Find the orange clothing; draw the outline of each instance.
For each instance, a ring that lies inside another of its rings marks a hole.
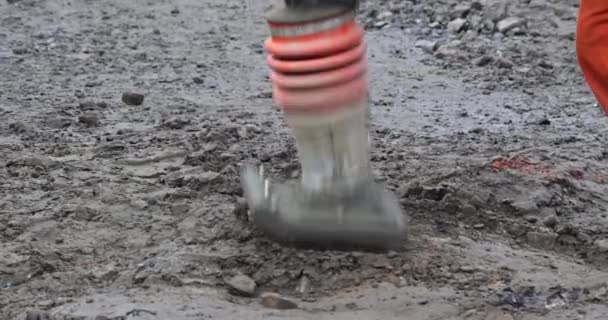
[[[580,0],[579,11],[577,22],[576,41],[576,49],[578,62],[586,81],[600,104],[608,115],[608,0]]]

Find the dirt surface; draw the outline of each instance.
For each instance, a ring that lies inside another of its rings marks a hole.
[[[273,107],[262,45],[268,31],[262,15],[269,1],[205,0],[65,1],[1,0],[0,7],[0,319],[393,319],[549,320],[608,319],[608,120],[589,93],[576,64],[573,42],[578,1],[536,0],[462,2],[454,0],[365,1],[358,19],[368,31],[373,123],[373,164],[376,176],[398,194],[413,223],[411,239],[404,251],[379,254],[294,250],[268,241],[248,224],[237,172],[242,161],[261,161],[278,178],[297,177],[297,153],[281,114]],[[266,293],[275,292],[297,305],[279,299]]]

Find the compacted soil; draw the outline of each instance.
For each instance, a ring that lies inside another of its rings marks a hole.
[[[373,164],[376,177],[396,193],[411,222],[411,236],[403,251],[383,254],[288,249],[268,240],[249,224],[239,179],[239,166],[248,160],[263,163],[276,179],[298,178],[297,150],[281,113],[273,105],[263,43],[269,33],[263,17],[271,2],[254,0],[106,0],[0,0],[0,307],[0,319],[428,319],[513,320],[608,319],[608,119],[589,92],[578,69],[574,48],[577,1],[557,0],[401,0],[365,0],[358,18],[367,31],[372,116]]]

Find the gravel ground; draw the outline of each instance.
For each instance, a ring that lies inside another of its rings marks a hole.
[[[263,15],[270,1],[205,0],[66,1],[1,0],[0,9],[0,169],[0,319],[10,319],[376,319],[450,319],[461,320],[608,319],[608,121],[588,90],[577,67],[573,43],[578,1],[554,0],[483,1],[429,0],[365,0],[358,19],[367,29],[372,94],[373,164],[377,178],[397,193],[412,222],[412,238],[405,251],[379,254],[286,249],[266,239],[249,225],[238,177],[239,165],[252,159],[265,164],[276,178],[298,177],[295,145],[280,112],[273,106],[262,44],[268,34]]]

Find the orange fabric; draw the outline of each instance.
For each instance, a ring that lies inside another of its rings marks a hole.
[[[608,0],[580,0],[579,11],[577,22],[576,43],[577,59],[585,79],[599,103],[604,109],[608,116]]]

